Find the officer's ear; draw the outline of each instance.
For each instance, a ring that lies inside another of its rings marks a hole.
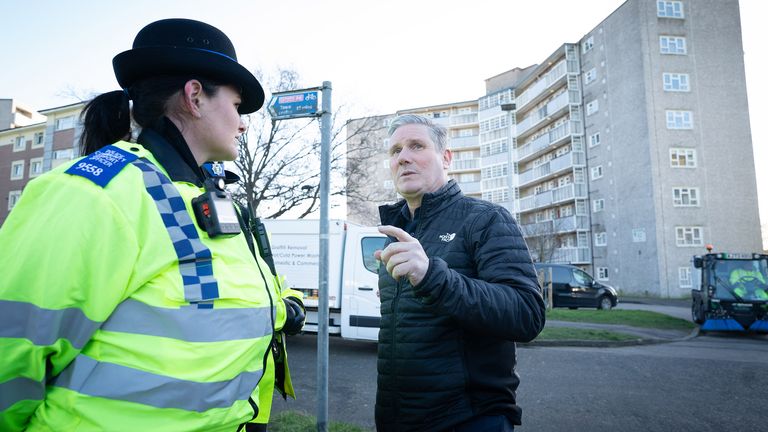
[[[185,83],[181,96],[182,100],[182,109],[195,118],[201,118],[202,114],[200,110],[201,102],[205,96],[201,82],[195,79],[191,79]]]

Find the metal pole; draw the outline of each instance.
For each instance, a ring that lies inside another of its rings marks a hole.
[[[328,425],[328,378],[329,338],[329,298],[328,283],[329,263],[328,259],[329,251],[329,199],[330,165],[331,109],[331,95],[332,87],[330,81],[324,81],[322,87],[321,143],[320,188],[320,234],[319,238],[320,256],[318,306],[318,334],[317,393],[318,406],[317,419],[317,432],[326,432]]]

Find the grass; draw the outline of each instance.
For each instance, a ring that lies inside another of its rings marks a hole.
[[[567,327],[552,327],[550,328],[545,328],[539,335],[536,340],[546,340],[550,341],[557,340],[565,340],[616,341],[635,340],[640,337],[624,333],[604,330],[571,328]]]
[[[269,426],[269,432],[304,432],[317,430],[316,417],[310,415],[302,412],[294,411],[285,411],[273,416]],[[328,432],[368,432],[364,428],[351,424],[334,421],[328,423]]]
[[[547,319],[551,320],[605,324],[617,324],[638,327],[688,331],[692,330],[696,326],[688,321],[663,314],[650,311],[634,310],[621,310],[613,309],[608,311],[583,309],[578,310],[560,309],[547,310]]]

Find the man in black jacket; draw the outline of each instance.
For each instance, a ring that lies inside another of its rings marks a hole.
[[[515,341],[532,341],[544,327],[545,307],[529,252],[516,222],[507,210],[495,204],[464,196],[456,183],[446,175],[453,155],[446,145],[446,129],[423,117],[406,114],[394,120],[390,127],[390,166],[396,190],[405,199],[395,204],[379,207],[383,226],[379,229],[393,241],[375,255],[383,263],[378,274],[382,314],[378,353],[378,383],[375,416],[378,431],[453,431],[510,431],[520,423],[521,413],[514,397],[520,380],[514,369],[516,362]]]

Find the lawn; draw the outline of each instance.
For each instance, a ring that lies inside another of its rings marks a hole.
[[[547,311],[547,320],[582,322],[605,324],[617,324],[638,327],[690,331],[696,326],[691,322],[663,314],[650,311],[634,310],[621,310],[613,309],[608,311],[585,309],[576,310],[562,309],[553,309]]]
[[[292,411],[284,411],[274,416],[269,425],[269,432],[304,432],[317,430],[316,417],[310,415],[302,412]],[[327,431],[332,432],[368,432],[364,428],[351,424],[335,421],[331,421],[328,425]]]

